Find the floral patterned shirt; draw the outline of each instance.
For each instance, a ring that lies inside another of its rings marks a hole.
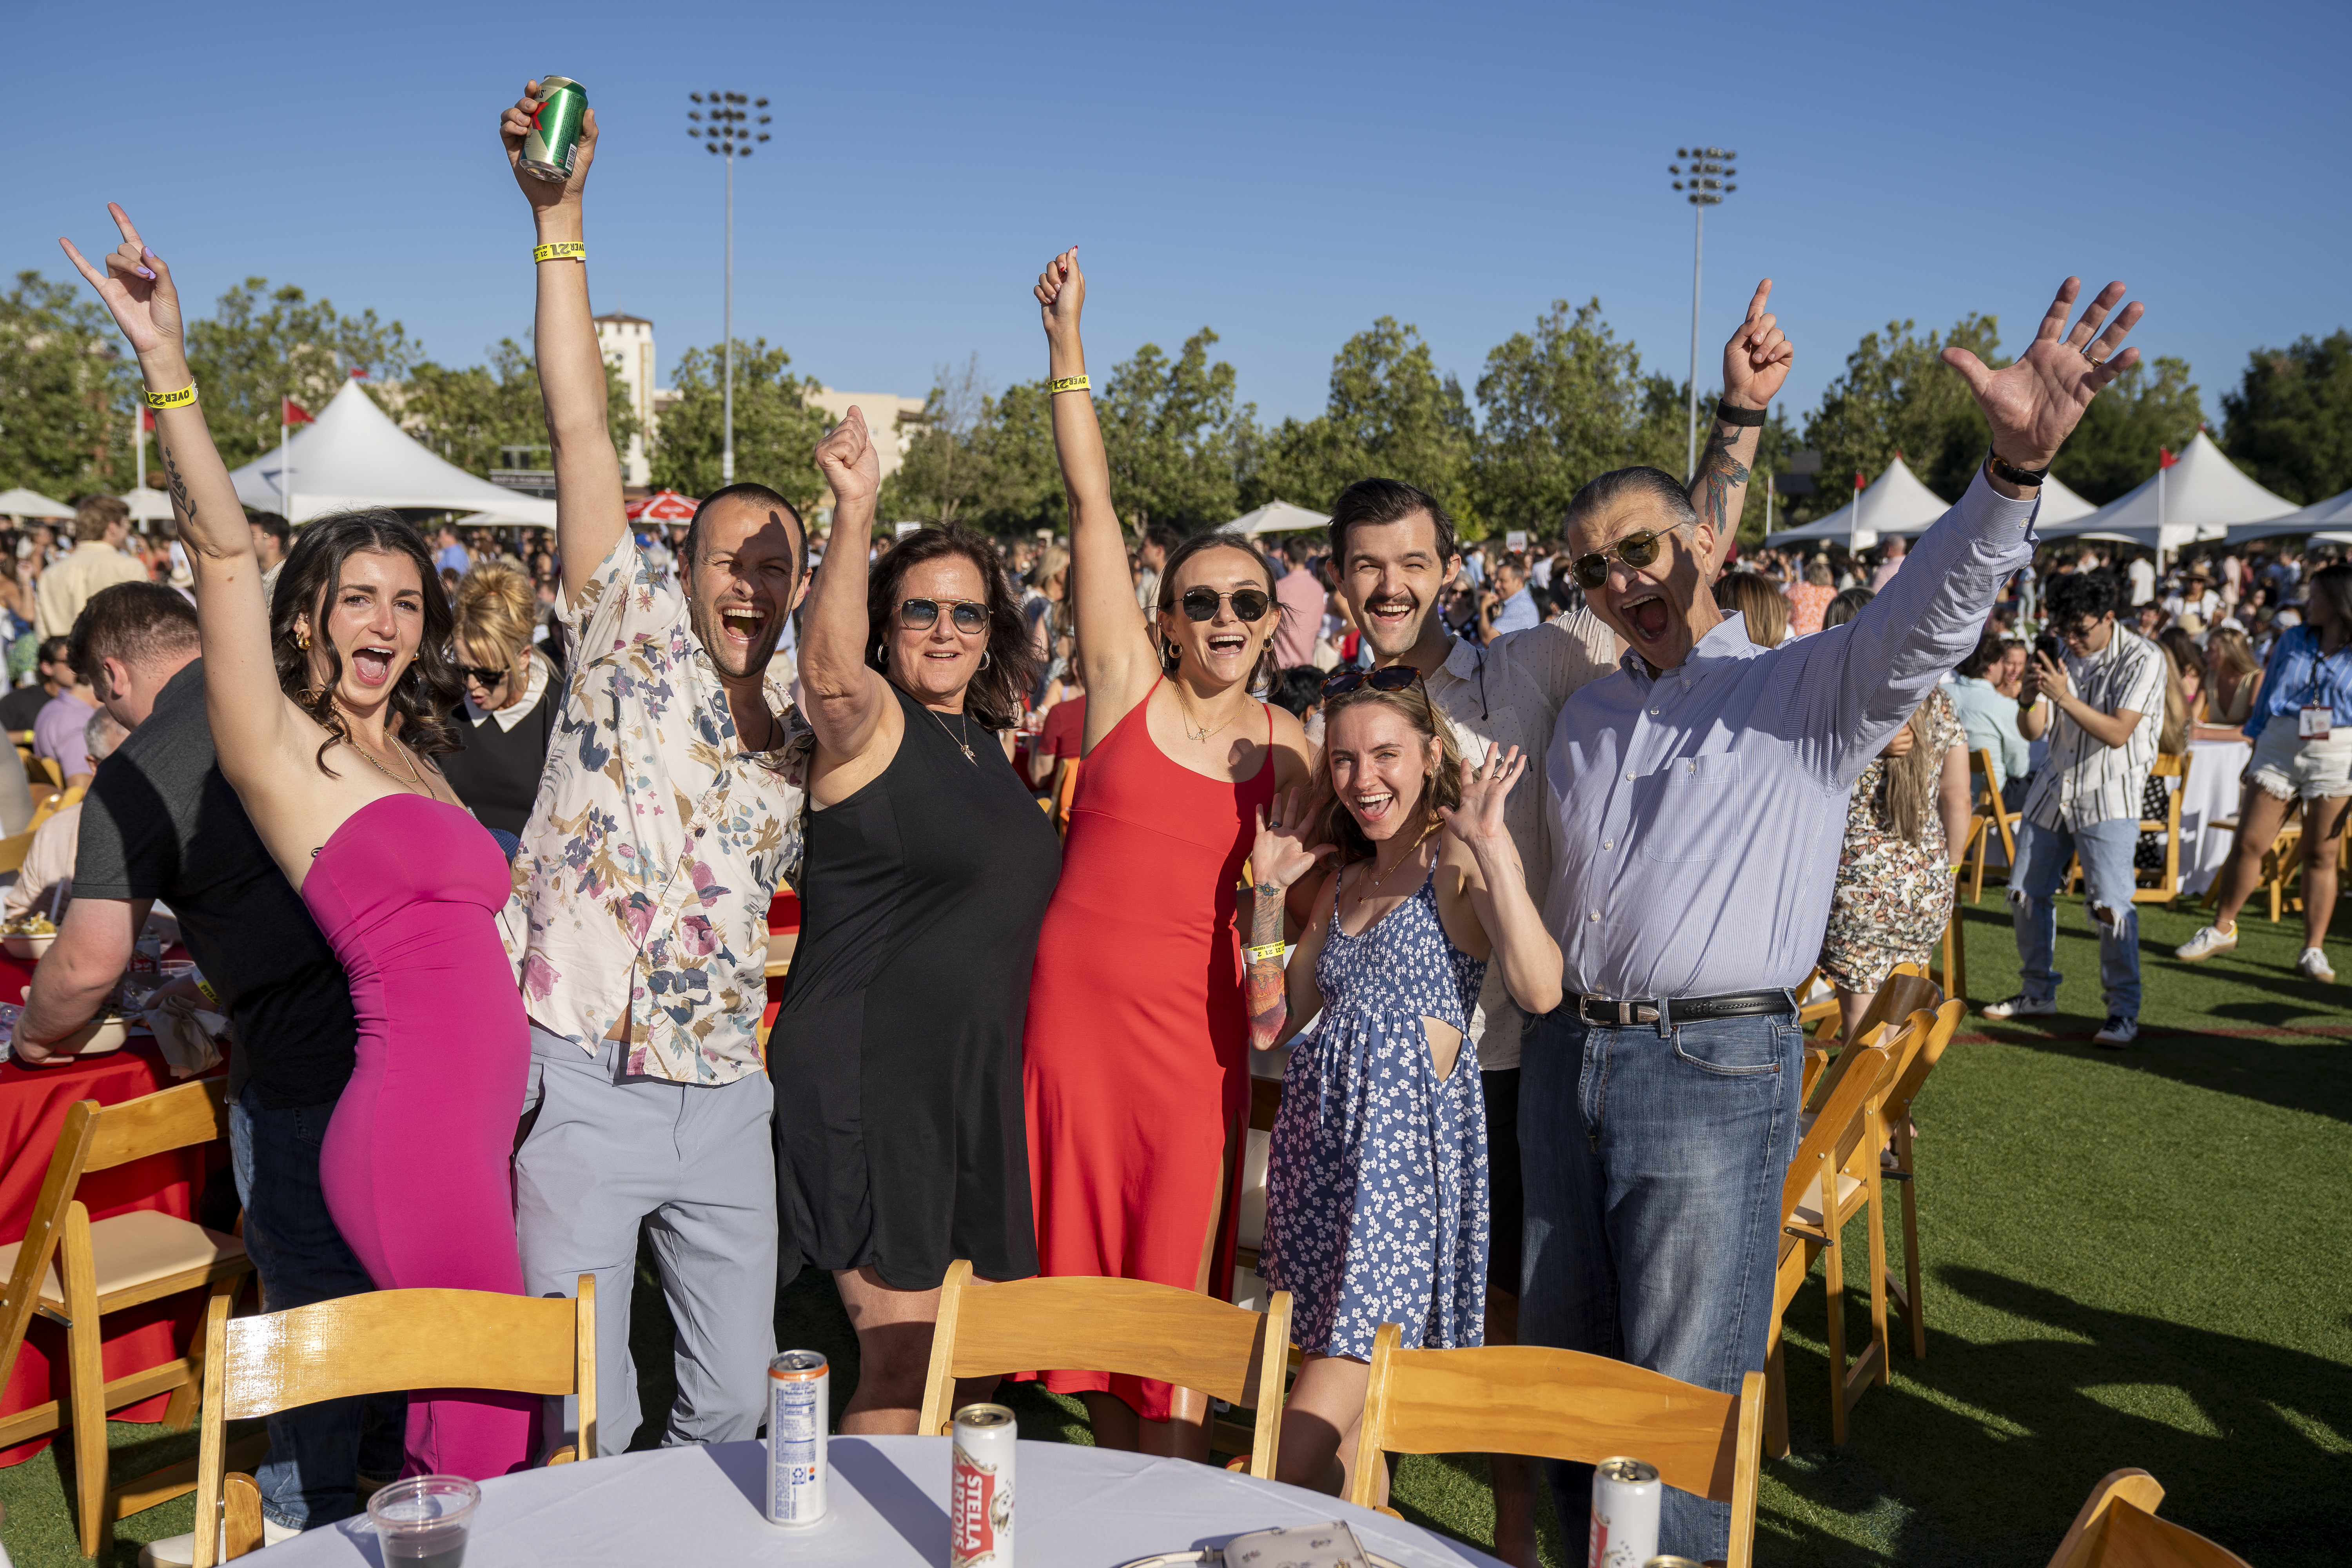
[[[503,923],[531,1019],[592,1053],[621,1017],[629,1018],[626,1071],[674,1082],[721,1086],[762,1069],[756,1032],[764,1006],[768,905],[799,851],[802,773],[787,767],[785,744],[767,752],[739,750],[733,716],[713,663],[691,627],[687,599],[670,576],[652,571],[625,532],[562,616],[578,647],[531,814],[512,866],[516,893]],[[764,689],[772,709],[791,721],[783,667],[772,663]]]

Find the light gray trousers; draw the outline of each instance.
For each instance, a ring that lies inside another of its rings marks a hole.
[[[595,1276],[598,1449],[604,1456],[625,1451],[642,1417],[630,1348],[630,1313],[640,1222],[646,1222],[676,1331],[677,1399],[667,1421],[664,1445],[752,1439],[764,1417],[766,1371],[773,1353],[779,1242],[770,1079],[759,1073],[721,1087],[685,1085],[623,1074],[618,1043],[607,1041],[594,1056],[534,1025],[530,1096],[540,1114],[515,1161],[517,1213],[525,1293],[541,1297],[574,1295],[580,1273]],[[577,1441],[576,1401],[568,1397],[549,1400],[546,1447]]]

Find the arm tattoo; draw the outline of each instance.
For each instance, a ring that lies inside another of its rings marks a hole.
[[[1268,1048],[1283,1029],[1287,1016],[1286,966],[1279,953],[1249,960],[1246,970],[1245,994],[1253,1048]],[[1282,942],[1285,908],[1284,890],[1279,885],[1262,881],[1254,886],[1250,933],[1246,946],[1256,947]]]
[[[159,441],[167,474],[168,491],[180,516],[180,526],[184,527],[194,522],[196,516],[196,510],[188,489],[178,469],[169,443]]]
[[[1719,533],[1725,531],[1731,489],[1748,484],[1750,469],[1731,456],[1731,447],[1739,436],[1740,428],[1717,424],[1702,454],[1698,479],[1702,487],[1697,507],[1701,518]]]

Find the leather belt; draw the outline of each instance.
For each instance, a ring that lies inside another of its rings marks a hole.
[[[1580,1018],[1589,1025],[1607,1026],[1657,1026],[1663,1017],[1670,1024],[1763,1016],[1797,1010],[1791,994],[1785,987],[1696,997],[1615,999],[1594,995],[1580,996],[1576,1004]]]

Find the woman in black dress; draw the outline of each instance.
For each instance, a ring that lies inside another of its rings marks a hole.
[[[465,699],[452,721],[463,748],[442,758],[443,770],[458,797],[511,853],[533,805],[562,690],[552,665],[535,647],[532,637],[538,606],[534,587],[520,571],[499,562],[478,564],[459,582],[454,611],[454,661],[465,684]]]
[[[1059,870],[1059,840],[1012,766],[1009,736],[1034,673],[1026,629],[995,546],[962,527],[927,528],[899,542],[870,574],[864,572],[879,470],[860,412],[854,408],[817,451],[837,501],[830,544],[805,613],[800,656],[803,712],[815,734],[808,766],[803,932],[771,1041],[784,1278],[805,1263],[833,1271],[861,1349],[860,1382],[840,1424],[844,1433],[912,1433],[916,1428],[941,1279],[950,1260],[968,1258],[983,1279],[1021,1279],[1036,1271],[1019,1048],[1038,931]]]

